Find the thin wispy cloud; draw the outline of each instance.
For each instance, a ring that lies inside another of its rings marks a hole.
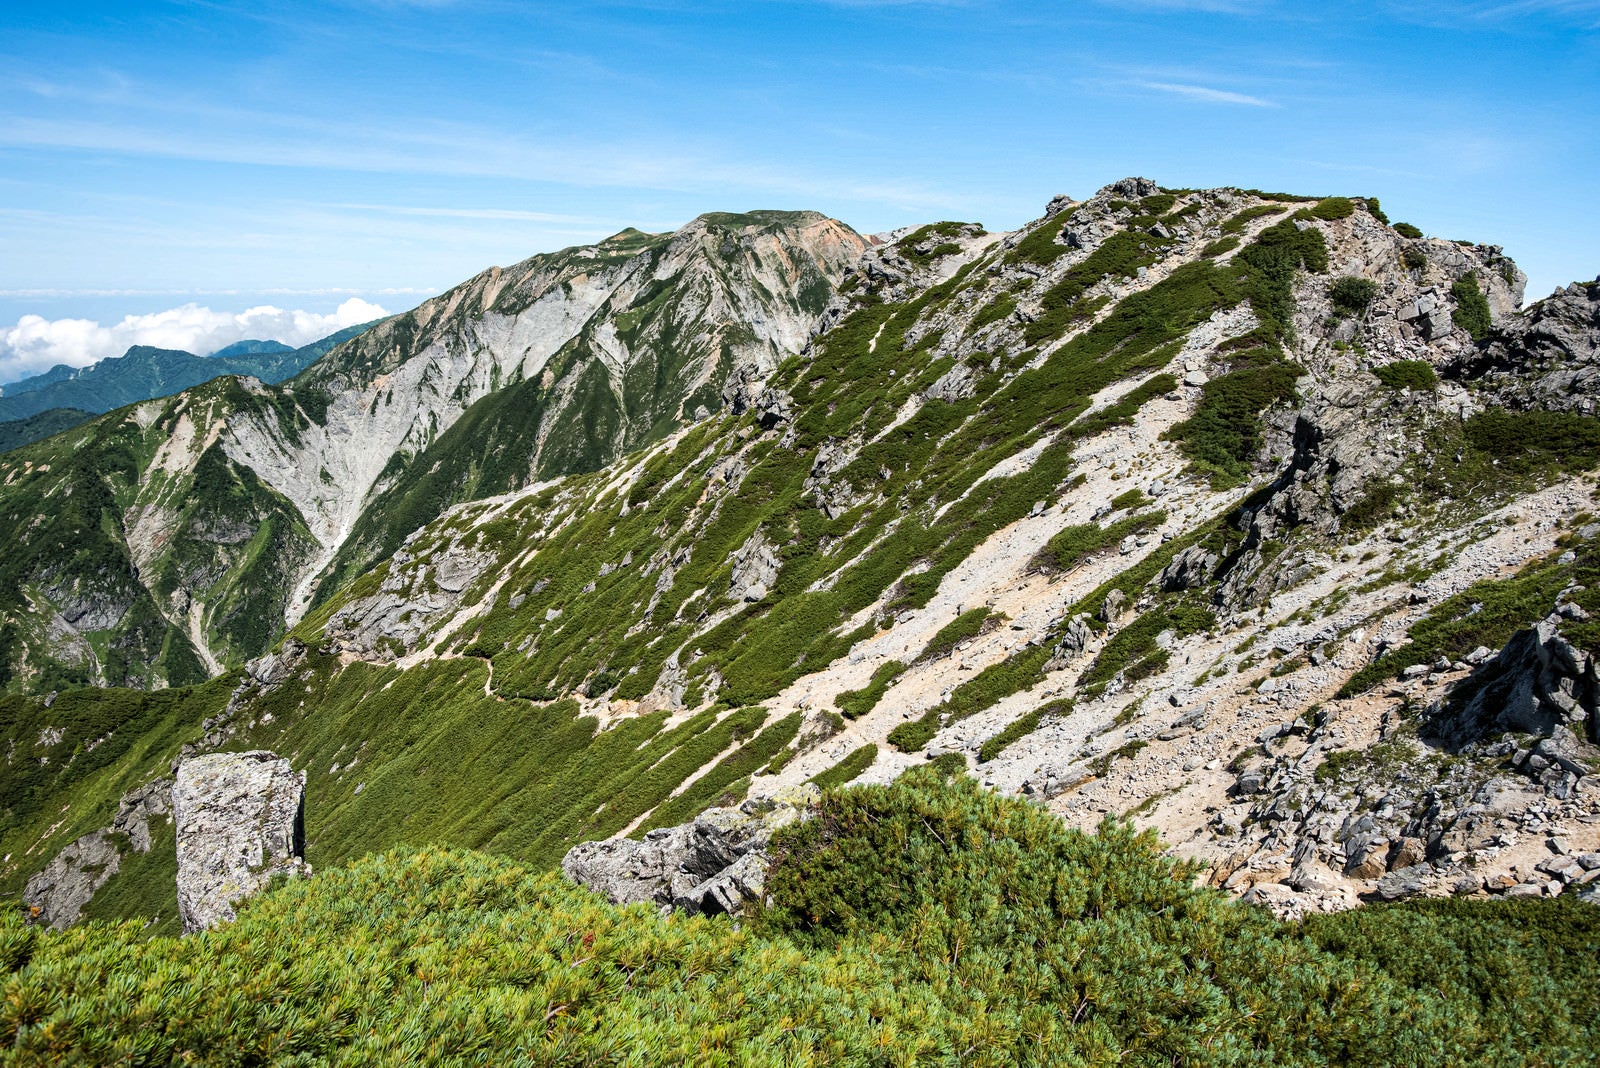
[[[70,5],[40,5],[0,42],[0,284],[13,289],[360,288],[445,283],[623,228],[667,230],[706,210],[816,207],[872,232],[944,218],[976,218],[1005,230],[1033,216],[1054,191],[1085,191],[1132,170],[1186,185],[1244,184],[1321,193],[1352,181],[1421,227],[1502,240],[1548,280],[1593,276],[1596,220],[1562,207],[1582,200],[1597,150],[1575,131],[1600,98],[1591,60],[1600,0],[1382,0],[1374,5],[1296,5],[1283,0],[1101,0],[1052,4],[1007,0],[612,0],[594,5],[346,0],[326,6],[185,0],[179,5],[129,5],[112,21]],[[4,324],[27,312],[112,319],[189,299],[85,297],[11,299]],[[192,297],[233,312],[247,303],[326,308],[314,297]],[[796,56],[796,40],[828,43]]]
[[[333,209],[361,211],[404,216],[456,218],[498,221],[521,221],[620,227],[634,224],[593,216],[585,216],[513,209],[470,208],[391,205],[367,203],[330,203],[320,206]]]
[[[1274,6],[1274,0],[1099,0],[1103,5],[1132,9],[1147,9],[1232,14],[1258,14]]]
[[[1205,103],[1248,106],[1262,108],[1277,108],[1282,106],[1274,102],[1256,96],[1198,85],[1168,82],[1143,81],[1135,83],[1139,88],[1170,94]]]
[[[215,131],[202,135],[177,129],[123,123],[27,118],[0,119],[0,146],[77,150],[241,165],[552,182],[577,188],[630,187],[685,192],[737,190],[771,195],[815,197],[820,189],[837,196],[876,200],[903,208],[939,209],[957,201],[952,195],[919,183],[862,182],[813,171],[720,157],[714,150],[641,142],[620,144],[612,138],[590,143],[568,139],[534,142],[462,124],[438,124],[432,129],[365,128],[282,116],[257,116],[263,120],[240,132]]]
[[[1535,14],[1547,14],[1569,17],[1587,21],[1592,25],[1600,18],[1600,0],[1498,0],[1500,1],[1466,5],[1469,14],[1479,18],[1504,18]]]
[[[1385,6],[1394,16],[1415,23],[1443,28],[1459,29],[1465,26],[1497,31],[1510,27],[1518,20],[1545,18],[1571,23],[1584,30],[1600,30],[1600,0],[1472,0],[1460,3],[1448,3],[1443,0],[1414,0],[1406,4],[1392,3]]]

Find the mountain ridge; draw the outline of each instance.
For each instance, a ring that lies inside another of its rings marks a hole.
[[[522,484],[540,471],[591,469],[623,448],[720,402],[721,379],[735,361],[772,364],[780,350],[803,343],[809,312],[862,242],[852,231],[818,214],[773,212],[692,223],[674,235],[631,234],[489,270],[412,311],[364,330],[280,386],[250,378],[220,379],[162,400],[145,401],[90,423],[75,436],[6,455],[0,501],[19,534],[20,549],[7,566],[14,591],[0,641],[6,684],[47,690],[90,682],[148,686],[191,682],[261,653],[301,614],[371,502],[419,461],[427,478],[429,447],[474,405],[510,386],[539,401],[535,414],[513,402],[501,423],[500,449],[522,448],[524,455],[485,473],[469,443],[461,485],[432,482],[416,525],[491,478]],[[41,503],[68,497],[99,501],[98,514]],[[353,546],[341,560],[356,571],[369,562]],[[42,509],[44,527],[22,523],[24,513]],[[589,417],[597,412],[610,419],[610,430]]]
[[[802,352],[728,373],[723,407],[599,466],[453,503],[303,615],[272,654],[193,691],[142,699],[144,757],[40,792],[42,808],[10,816],[34,845],[0,877],[16,883],[184,752],[271,748],[308,771],[307,858],[333,866],[404,840],[486,849],[550,869],[578,842],[647,832],[803,781],[883,783],[933,759],[1087,827],[1111,815],[1148,821],[1216,883],[1292,917],[1393,895],[1583,892],[1578,857],[1600,852],[1600,800],[1591,781],[1600,712],[1588,682],[1600,643],[1586,625],[1600,427],[1586,414],[1600,334],[1600,288],[1576,286],[1519,314],[1521,275],[1500,249],[1409,236],[1367,198],[1289,198],[1233,189],[1171,190],[1128,178],[1083,201],[1060,197],[1022,231],[996,236],[971,223],[930,223],[866,250],[842,274]],[[18,750],[65,764],[34,777],[68,776],[74,737],[37,698],[5,697]],[[1504,722],[1461,705],[1468,688],[1521,691],[1532,711]],[[352,381],[372,384],[400,363],[390,342],[341,353]],[[497,302],[510,284],[499,270],[419,317]],[[301,428],[315,422],[260,393],[250,418]]]

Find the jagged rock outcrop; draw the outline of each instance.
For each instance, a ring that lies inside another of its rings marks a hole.
[[[728,596],[735,601],[760,602],[775,585],[782,562],[774,547],[758,528],[734,554]]]
[[[1201,545],[1195,545],[1179,552],[1157,577],[1157,583],[1165,592],[1177,592],[1200,587],[1214,574],[1220,562],[1218,556]]]
[[[941,401],[952,403],[973,395],[976,389],[976,376],[970,366],[964,363],[957,363],[937,379],[923,393],[924,399]]]
[[[749,799],[737,808],[712,808],[687,824],[649,831],[642,840],[618,839],[582,843],[570,850],[561,864],[566,876],[620,904],[645,901],[691,913],[739,915],[746,903],[760,898],[769,861],[765,851],[775,830],[804,817],[819,795],[816,787],[808,785],[779,792],[770,797]]]
[[[61,851],[47,867],[29,879],[23,893],[23,901],[32,920],[60,930],[79,920],[83,909],[98,889],[120,869],[121,851],[106,829],[101,829],[77,839]]]
[[[1361,886],[1372,899],[1391,900],[1427,894],[1559,895],[1567,888],[1582,889],[1599,880],[1600,856],[1588,869],[1561,835],[1550,838],[1551,857],[1534,865],[1496,860],[1519,845],[1520,837],[1555,824],[1600,820],[1591,777],[1600,766],[1594,735],[1600,692],[1592,657],[1560,633],[1581,610],[1565,604],[1534,627],[1516,633],[1496,656],[1480,650],[1468,675],[1448,684],[1417,725],[1385,718],[1373,759],[1353,761],[1351,771],[1330,772],[1348,741],[1335,711],[1268,727],[1258,738],[1268,759],[1243,768],[1235,777],[1234,796],[1251,807],[1241,822],[1262,846],[1253,860],[1270,870],[1271,858],[1292,850],[1295,863],[1282,888],[1257,895],[1281,912],[1346,905]],[[1470,667],[1447,660],[1407,672],[1417,685],[1429,677],[1452,678]],[[1223,865],[1213,876],[1226,886],[1251,875],[1250,867]]]
[[[130,848],[137,853],[147,853],[152,847],[152,835],[151,822],[157,819],[170,820],[172,812],[171,778],[160,778],[123,795],[110,827],[113,832],[127,836]]]
[[[1562,616],[1558,610],[1532,628],[1516,633],[1493,659],[1478,668],[1430,725],[1445,743],[1459,746],[1482,738],[1490,732],[1509,731],[1548,739],[1561,732],[1564,737],[1600,743],[1600,683],[1593,657],[1561,634]],[[1557,764],[1571,763],[1563,758]]]
[[[406,568],[418,550],[413,538],[394,553],[376,594],[333,614],[325,631],[326,640],[333,646],[373,661],[386,661],[421,646],[459,607],[465,593],[495,554],[453,542],[433,548],[417,568]]]
[[[181,762],[172,794],[177,837],[177,894],[179,911],[185,933],[203,930],[235,918],[235,904],[266,886],[274,877],[309,875],[304,859],[304,772],[294,772],[289,761],[265,750],[210,754]]]
[[[1486,344],[1466,354],[1447,370],[1451,375],[1475,381],[1480,391],[1506,407],[1534,407],[1594,414],[1600,389],[1600,279],[1585,284],[1572,284],[1528,309],[1526,313],[1504,323]]]
[[[119,870],[126,850],[146,854],[152,847],[151,820],[170,818],[172,780],[162,777],[123,795],[111,824],[81,837],[62,849],[46,868],[30,877],[21,896],[32,920],[60,930],[77,921],[94,894]]]

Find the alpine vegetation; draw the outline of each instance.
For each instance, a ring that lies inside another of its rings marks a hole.
[[[0,514],[13,548],[0,565],[1,886],[21,902],[0,933],[9,978],[0,1041],[14,1061],[179,1061],[892,1064],[1579,1063],[1594,1046],[1600,879],[1600,282],[1577,284],[1523,309],[1523,275],[1499,247],[1438,240],[1386,219],[1374,198],[1170,188],[1128,177],[1006,234],[956,220],[866,237],[813,212],[706,215],[673,235],[632,232],[488,272],[337,347],[279,387],[229,377],[113,412],[0,456]],[[169,799],[194,762],[229,753],[281,758],[306,799],[299,831],[240,837],[263,887],[220,926],[180,938],[177,861],[194,831]]]

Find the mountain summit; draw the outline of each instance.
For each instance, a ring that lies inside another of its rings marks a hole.
[[[767,371],[802,345],[843,271],[866,241],[838,222],[807,211],[703,216],[674,234],[621,233],[603,242],[489,270],[413,310],[365,330],[280,387],[250,377],[227,378],[116,412],[1,460],[0,514],[9,515],[16,550],[3,568],[0,679],[40,692],[81,684],[145,687],[193,682],[265,652],[325,587],[360,573],[453,503],[602,465],[722,407],[723,382],[737,366]],[[217,372],[228,363],[137,348],[80,376],[15,398],[51,406],[55,391],[92,381],[126,380],[128,367],[165,368],[172,360]],[[249,362],[289,360],[294,353],[231,358]]]

